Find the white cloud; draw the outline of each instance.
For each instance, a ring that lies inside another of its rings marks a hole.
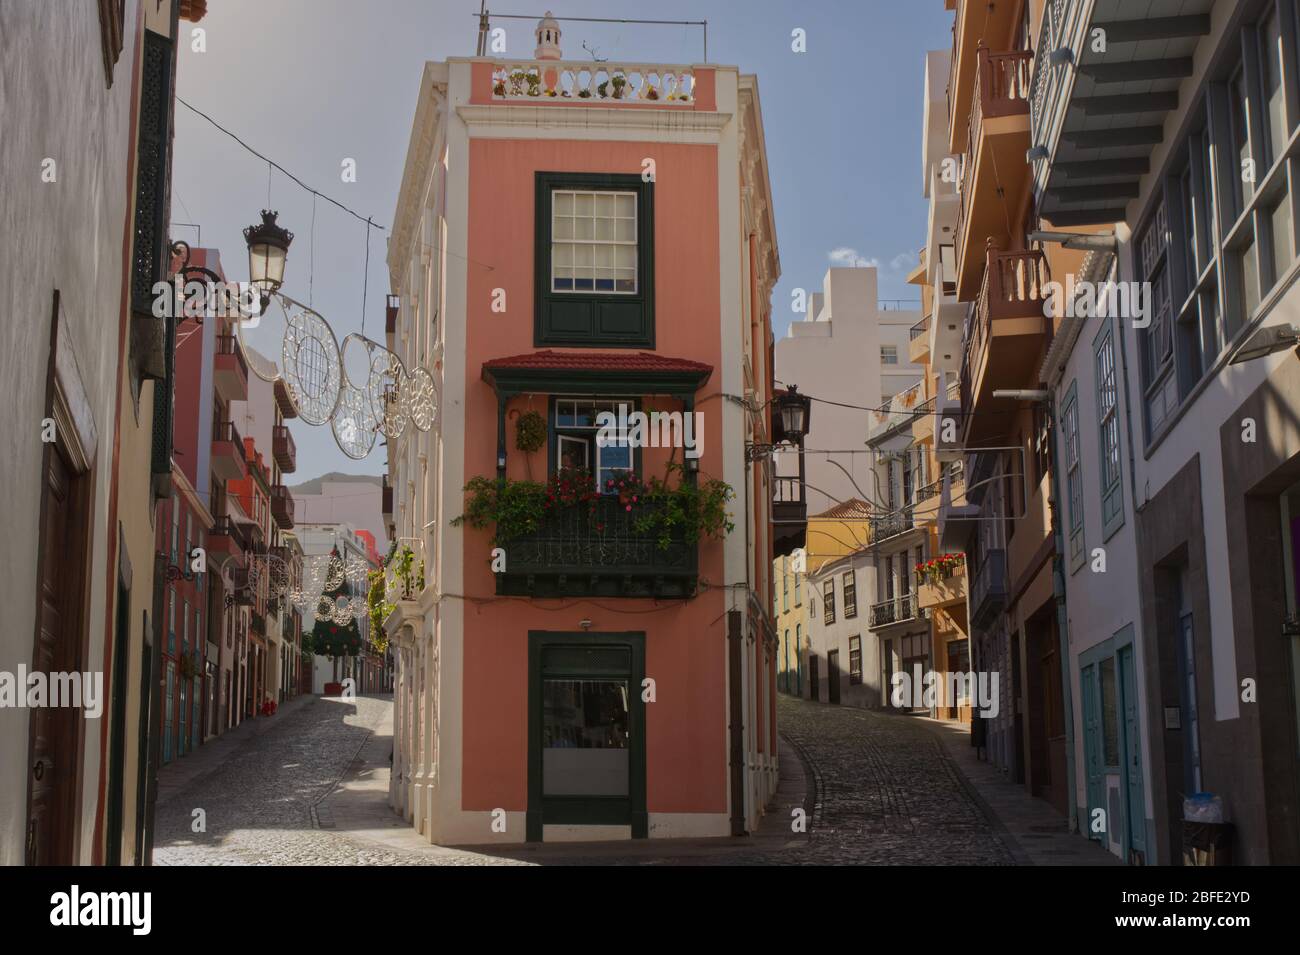
[[[862,257],[857,250],[849,247],[839,247],[832,250],[827,256],[832,264],[841,267],[870,268],[881,268],[881,262],[874,257],[869,259]]]
[[[865,257],[856,248],[841,246],[828,252],[828,258],[833,266],[849,268],[871,268],[894,273],[899,273],[909,270],[915,263],[917,254],[910,252],[902,252],[890,259],[887,265],[875,257]]]

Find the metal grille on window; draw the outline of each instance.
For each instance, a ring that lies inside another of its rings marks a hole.
[[[134,222],[132,274],[132,305],[135,312],[152,315],[152,291],[155,283],[164,279],[166,215],[168,172],[168,144],[171,107],[172,45],[170,40],[150,30],[144,30],[136,192],[136,208]]]

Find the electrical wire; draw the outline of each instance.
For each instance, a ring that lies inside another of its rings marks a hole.
[[[386,231],[386,227],[372,222],[371,217],[363,216],[337,200],[313,188],[282,166],[252,147],[236,134],[177,95],[176,100],[188,109],[240,144],[244,149],[268,163],[268,166],[278,170],[308,192],[327,201],[363,222],[373,223],[373,227]],[[270,184],[268,175],[268,203],[269,205]]]

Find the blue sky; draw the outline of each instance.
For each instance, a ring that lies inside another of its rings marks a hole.
[[[792,319],[791,289],[816,290],[830,264],[877,263],[881,298],[917,298],[904,280],[922,240],[927,205],[921,196],[920,163],[924,53],[951,45],[951,17],[940,0],[716,0],[663,0],[651,5],[613,0],[545,0],[558,15],[709,21],[709,59],[758,74],[782,266],[774,298],[774,330],[781,336]],[[210,4],[204,21],[206,53],[182,45],[177,94],[311,185],[384,226],[391,224],[424,61],[475,52],[478,0],[222,0]],[[177,106],[172,236],[219,248],[231,279],[247,277],[242,231],[267,203],[267,166],[182,106]],[[339,337],[361,330],[366,226],[325,202],[311,196],[276,171],[270,178],[270,203],[294,234],[284,292],[324,313]],[[703,59],[699,27],[562,23],[565,58],[587,59],[584,42],[602,58],[689,64]],[[298,482],[331,470],[380,474],[385,456],[378,445],[364,461],[351,461],[338,450],[329,429],[297,426]],[[382,341],[384,296],[388,289],[385,231],[371,232],[364,332]],[[510,55],[531,55],[533,22],[502,19]],[[502,13],[540,14],[546,6],[516,2],[499,6]],[[341,182],[342,161],[356,159],[357,182]],[[792,52],[791,30],[806,31],[807,53]]]

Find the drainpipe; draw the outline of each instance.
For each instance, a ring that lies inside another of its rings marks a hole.
[[[731,796],[730,819],[730,830],[733,837],[746,834],[743,729],[743,654],[742,613],[738,610],[728,610],[727,616],[729,691],[730,792]]]

